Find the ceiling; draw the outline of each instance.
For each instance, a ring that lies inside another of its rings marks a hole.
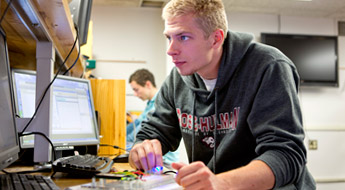
[[[282,15],[305,16],[315,17],[334,18],[340,20],[345,20],[345,0],[223,0],[227,12],[241,12],[258,13],[262,13]],[[168,0],[93,0],[93,5],[119,6],[120,7],[154,7],[161,8]]]

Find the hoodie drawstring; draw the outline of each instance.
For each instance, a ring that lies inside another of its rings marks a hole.
[[[195,136],[195,131],[194,120],[195,108],[196,96],[194,91],[193,93],[193,97],[192,112],[192,123],[191,121],[192,125],[192,161],[190,162],[194,162],[194,152],[195,148],[194,150],[195,146],[194,148]]]
[[[217,146],[216,148],[217,136],[217,127],[218,123],[217,120],[218,116],[217,101],[218,91],[218,87],[215,87],[215,116],[216,114],[215,121],[214,135],[214,139],[213,156],[213,173],[216,174],[216,150]]]

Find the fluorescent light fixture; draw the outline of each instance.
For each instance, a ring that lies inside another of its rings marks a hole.
[[[157,1],[143,0],[141,6],[141,7],[145,7],[158,8],[162,8],[164,4],[164,2],[162,1]]]

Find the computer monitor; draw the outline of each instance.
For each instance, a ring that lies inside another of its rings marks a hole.
[[[261,42],[275,47],[282,51],[286,56],[290,58],[296,67],[300,78],[301,86],[320,86],[339,87],[338,60],[338,36],[307,35],[291,34],[261,33]]]
[[[80,45],[83,45],[87,43],[87,39],[89,27],[90,18],[91,16],[91,12],[93,0],[71,0],[69,3],[69,5],[71,13],[72,18],[74,22],[78,27],[79,33],[79,37]]]
[[[4,169],[18,159],[19,147],[18,138],[15,123],[15,119],[13,103],[13,93],[10,80],[11,81],[9,69],[9,63],[7,47],[5,34],[0,26],[0,170]]]
[[[95,145],[99,144],[99,136],[94,107],[90,81],[85,79],[81,79],[73,77],[63,76],[58,76],[52,86],[53,99],[52,110],[53,110],[52,117],[51,136],[50,138],[55,146],[61,149],[70,149],[75,146],[86,145]],[[12,70],[16,112],[19,117],[24,118],[31,118],[35,110],[36,71],[20,70]],[[34,147],[34,140],[33,136],[25,136],[20,138],[22,148],[30,148]]]

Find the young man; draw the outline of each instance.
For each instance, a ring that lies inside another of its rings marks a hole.
[[[132,145],[135,139],[135,135],[137,134],[141,127],[141,122],[147,119],[147,115],[155,110],[154,104],[158,90],[156,86],[154,77],[152,73],[146,69],[139,69],[132,74],[129,79],[130,86],[131,86],[134,92],[134,95],[144,101],[148,101],[144,111],[140,115],[140,116],[131,123],[127,125],[126,133],[126,139],[128,146]],[[170,165],[171,163],[179,161],[179,155],[177,151],[173,152],[167,152],[163,157],[163,163]]]
[[[163,84],[156,100],[156,110],[150,118],[143,125],[129,156],[131,166],[140,169],[149,170],[154,166],[162,164],[162,156],[165,152],[177,149],[181,138],[184,140],[190,164],[180,163],[171,164],[178,172],[175,181],[186,189],[279,189],[315,189],[315,182],[306,167],[306,150],[303,143],[304,136],[301,111],[297,94],[299,82],[299,77],[293,64],[289,59],[276,49],[265,45],[253,42],[250,35],[228,31],[226,14],[221,0],[171,0],[163,10],[163,18],[165,22],[165,35],[169,41],[167,52],[176,66]]]

